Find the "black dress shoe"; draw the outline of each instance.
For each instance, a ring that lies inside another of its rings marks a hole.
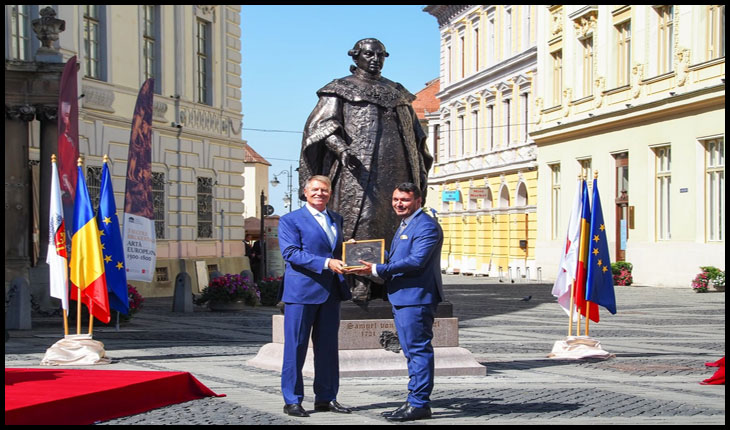
[[[381,416],[382,416],[386,417],[396,415],[400,413],[406,409],[410,406],[410,402],[406,401],[401,406],[396,409],[392,411],[381,412]]]
[[[331,400],[333,401],[326,402],[315,403],[315,411],[329,411],[339,413],[352,413],[351,409],[340,404],[335,400]]]
[[[410,421],[431,418],[431,410],[428,406],[421,408],[414,407],[410,405],[399,413],[391,415],[386,417],[387,420],[400,422],[405,421]]]
[[[286,404],[283,409],[284,413],[291,416],[300,417],[309,417],[309,414],[304,410],[300,404]]]

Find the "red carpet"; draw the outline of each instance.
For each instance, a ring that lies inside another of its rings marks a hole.
[[[225,396],[214,393],[187,372],[57,369],[33,369],[5,368],[5,424],[87,424],[140,413],[156,408],[210,396]]]

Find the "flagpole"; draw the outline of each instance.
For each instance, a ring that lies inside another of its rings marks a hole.
[[[92,301],[90,297],[88,309],[89,311],[89,331],[88,333],[91,337],[93,333],[93,322],[94,318],[93,313],[93,299]]]
[[[572,332],[574,312],[574,299],[573,295],[574,295],[575,282],[571,282],[571,286],[570,295],[571,293],[570,302],[569,323],[569,327],[568,336],[572,336]]]

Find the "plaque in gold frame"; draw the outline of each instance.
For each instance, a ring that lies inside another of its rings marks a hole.
[[[378,264],[384,263],[384,239],[376,239],[372,240],[366,240],[343,242],[343,260],[345,264],[344,269],[348,270],[352,269],[365,267],[360,262],[360,260]]]

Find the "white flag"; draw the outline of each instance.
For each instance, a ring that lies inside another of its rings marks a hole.
[[[50,295],[61,300],[63,309],[68,311],[69,307],[68,298],[68,268],[66,244],[66,233],[62,207],[62,203],[59,179],[57,166],[54,158],[52,165],[52,177],[50,207],[49,224],[49,241],[48,252],[46,261],[49,266]]]
[[[557,277],[551,294],[556,297],[561,307],[570,315],[570,301],[571,285],[575,280],[577,269],[580,235],[582,204],[581,194],[582,190],[582,180],[579,180],[571,214],[568,227],[568,232],[562,254]],[[577,313],[575,313],[573,318],[577,318]]]

